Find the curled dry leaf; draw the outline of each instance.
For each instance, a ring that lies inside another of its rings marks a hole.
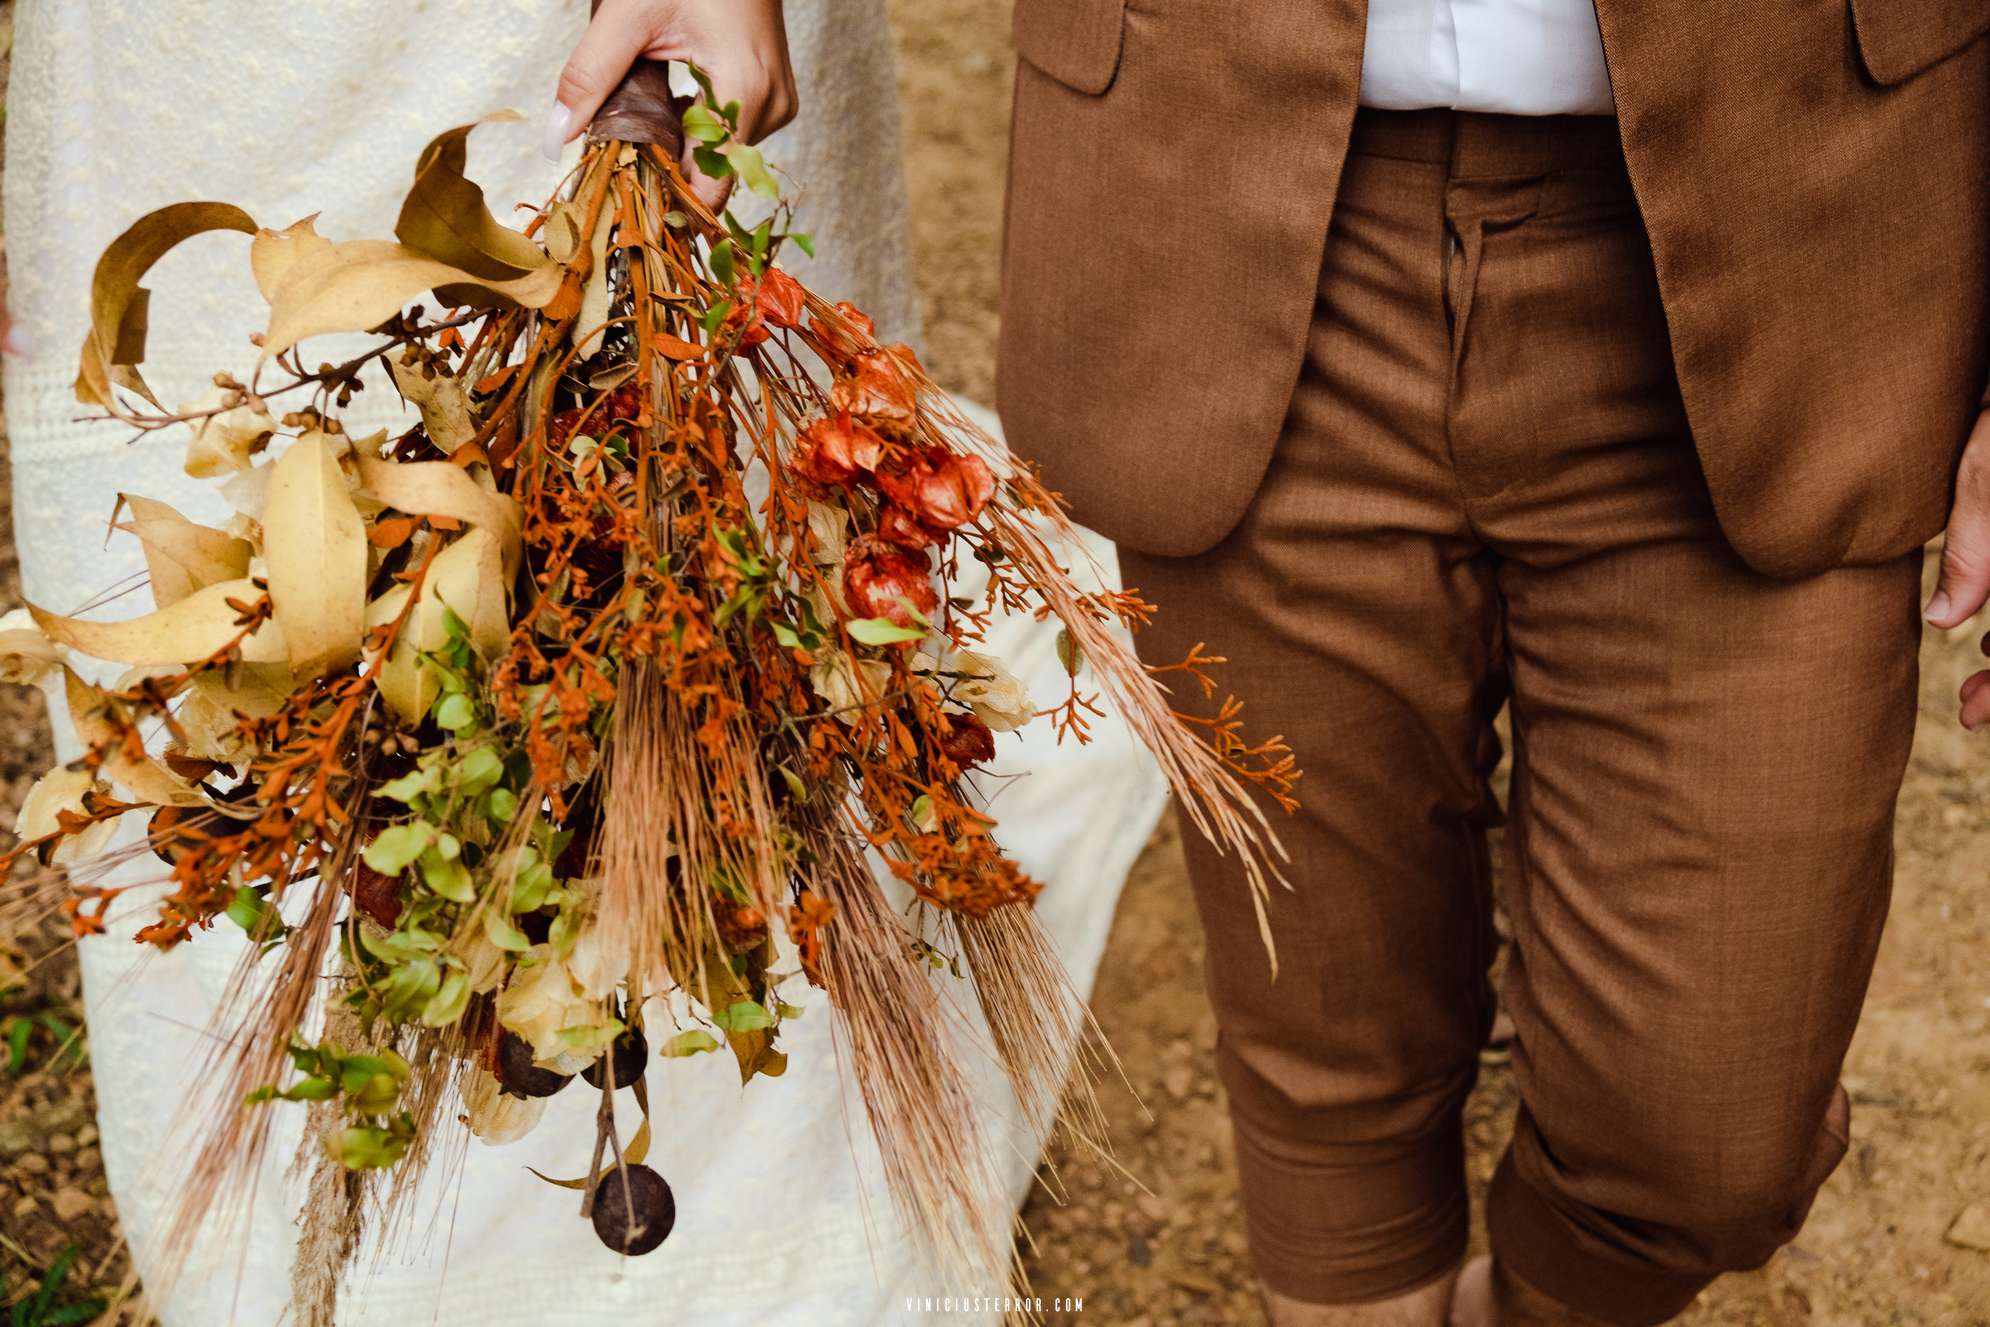
[[[475,280],[512,281],[550,266],[553,260],[522,233],[502,225],[489,211],[482,188],[464,177],[468,135],[482,124],[521,121],[517,112],[504,111],[442,133],[430,142],[417,161],[415,181],[406,197],[394,231],[397,239],[410,250],[462,270]]]
[[[363,524],[337,460],[333,437],[316,431],[301,436],[274,464],[268,481],[263,520],[267,579],[276,624],[281,628],[293,671],[302,679],[319,675],[357,659],[366,608],[367,543]]]
[[[445,607],[468,627],[471,644],[488,658],[501,652],[508,641],[509,625],[501,551],[496,533],[475,526],[437,554],[422,581],[421,596],[403,624],[377,679],[378,690],[400,718],[411,725],[422,721],[440,692],[440,679],[433,666],[420,657],[446,644]],[[412,589],[402,584],[379,597],[366,609],[367,628],[394,621],[402,612]]]
[[[264,358],[276,356],[310,335],[370,330],[393,317],[418,296],[442,286],[486,305],[510,302],[529,307],[543,307],[559,290],[562,270],[552,264],[513,280],[486,280],[393,242],[361,240],[300,247],[284,266],[281,284],[266,293],[271,305],[271,319],[262,344]]]
[[[33,617],[26,609],[15,609],[0,617],[0,682],[24,685],[37,685],[62,665],[60,653],[35,624]]]
[[[15,832],[23,841],[45,837],[60,828],[60,814],[85,815],[85,797],[93,792],[101,796],[109,793],[108,787],[96,781],[87,771],[59,766],[45,773],[30,789],[15,820]],[[58,841],[51,858],[56,865],[67,866],[91,860],[105,850],[116,831],[116,821],[104,820],[91,825],[87,830]]]
[[[195,478],[214,478],[250,467],[254,453],[274,432],[278,424],[266,411],[244,403],[222,410],[228,394],[218,386],[197,402],[181,406],[182,415],[214,411],[190,422],[191,435],[183,465],[186,474]]]
[[[389,368],[400,394],[418,409],[430,440],[444,452],[451,452],[476,434],[478,428],[472,419],[468,397],[460,378],[439,373],[432,377],[426,376],[420,367],[390,359]]]
[[[498,540],[506,576],[516,569],[520,548],[521,514],[517,502],[482,485],[464,469],[447,461],[393,463],[355,452],[355,458],[362,491],[385,506],[408,514],[449,517],[490,531]]]
[[[216,654],[241,633],[240,618],[264,598],[264,591],[249,579],[238,579],[207,586],[164,608],[137,618],[111,622],[65,617],[29,604],[29,612],[49,641],[99,659],[130,664],[193,664]],[[287,658],[282,633],[276,622],[266,622],[241,643],[241,657],[251,663],[276,663]]]
[[[75,389],[77,401],[119,412],[112,386],[124,386],[152,399],[136,369],[144,359],[149,293],[137,285],[144,275],[166,252],[191,236],[215,230],[255,233],[255,221],[240,208],[217,202],[189,202],[166,206],[143,216],[111,243],[99,260],[92,279],[91,308],[92,324],[82,349]]]
[[[206,800],[184,780],[151,755],[132,756],[125,740],[132,726],[128,718],[121,720],[114,712],[116,701],[103,690],[65,667],[65,699],[73,728],[80,743],[102,755],[101,773],[114,784],[128,792],[132,801],[160,805],[201,805]]]
[[[119,494],[119,505],[130,510],[133,518],[114,527],[137,536],[142,546],[155,605],[164,608],[207,586],[247,577],[253,549],[246,541],[219,530],[190,521],[170,505],[137,495]]]

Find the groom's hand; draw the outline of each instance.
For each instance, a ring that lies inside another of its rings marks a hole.
[[[787,48],[781,0],[601,0],[588,27],[562,71],[544,136],[547,154],[553,156],[588,123],[638,59],[694,61],[709,75],[719,102],[738,100],[740,134],[751,144],[789,123],[797,110],[797,95]],[[696,192],[715,209],[723,203],[731,181],[714,181],[697,170],[687,141],[681,163]]]
[[[1952,508],[1946,531],[1937,588],[1925,609],[1928,623],[1944,629],[1959,625],[1979,611],[1990,598],[1990,408],[1978,418],[1959,465]],[[1964,727],[1973,731],[1990,721],[1990,669],[1973,673],[1960,687],[1960,719]],[[1981,642],[1984,653],[1990,656],[1990,634]]]

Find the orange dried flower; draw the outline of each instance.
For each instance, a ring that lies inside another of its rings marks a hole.
[[[851,359],[848,371],[832,384],[831,405],[887,432],[905,433],[910,431],[916,419],[915,388],[894,358],[898,354],[912,356],[908,347],[894,346],[888,349],[861,349]]]
[[[996,489],[990,468],[976,456],[956,456],[937,446],[908,461],[877,473],[878,488],[895,504],[910,513],[933,536],[924,542],[938,542],[942,535],[977,517]]]
[[[884,440],[872,429],[856,423],[846,413],[813,421],[801,431],[790,463],[793,469],[805,478],[824,485],[843,484],[860,475],[870,473],[881,462],[885,448]]]
[[[889,544],[868,535],[852,542],[844,558],[844,594],[853,611],[861,618],[884,618],[906,628],[915,625],[914,612],[923,617],[937,610],[938,596],[931,582],[929,564],[925,554]]]
[[[859,333],[867,341],[874,338],[875,328],[874,322],[856,306],[846,301],[837,303],[834,308],[841,325],[832,325],[819,318],[812,321],[811,328],[820,340],[825,356],[838,364],[847,363],[862,346],[849,332]]]
[[[985,722],[973,714],[949,712],[940,716],[945,727],[940,740],[941,749],[949,759],[964,769],[984,764],[993,759],[996,753],[993,733]]]

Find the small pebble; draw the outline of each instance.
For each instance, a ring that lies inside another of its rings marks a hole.
[[[52,1206],[57,1219],[65,1223],[72,1222],[95,1208],[94,1200],[81,1190],[71,1187],[57,1189],[52,1199]]]
[[[1990,1252],[1990,1200],[1981,1200],[1971,1203],[1960,1212],[1944,1236],[1946,1242],[1954,1246],[1980,1252]]]
[[[88,1172],[98,1170],[101,1166],[101,1153],[96,1147],[85,1147],[77,1154],[76,1163],[78,1169]]]
[[[17,1219],[23,1219],[32,1214],[37,1209],[37,1200],[31,1195],[25,1195],[16,1201],[12,1210],[13,1216]]]
[[[58,1133],[50,1137],[47,1144],[50,1151],[56,1154],[65,1154],[75,1151],[77,1147],[77,1140],[68,1134]]]
[[[50,1168],[50,1164],[46,1156],[37,1152],[31,1152],[22,1155],[16,1165],[25,1173],[38,1175],[47,1173]]]

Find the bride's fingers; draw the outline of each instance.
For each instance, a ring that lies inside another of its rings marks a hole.
[[[0,313],[0,352],[12,356],[20,356],[30,353],[32,344],[27,332],[17,323],[6,317],[5,313]]]
[[[1965,728],[1973,731],[1990,720],[1990,670],[1977,672],[1966,679],[1959,690],[1960,706],[1960,721]]]

